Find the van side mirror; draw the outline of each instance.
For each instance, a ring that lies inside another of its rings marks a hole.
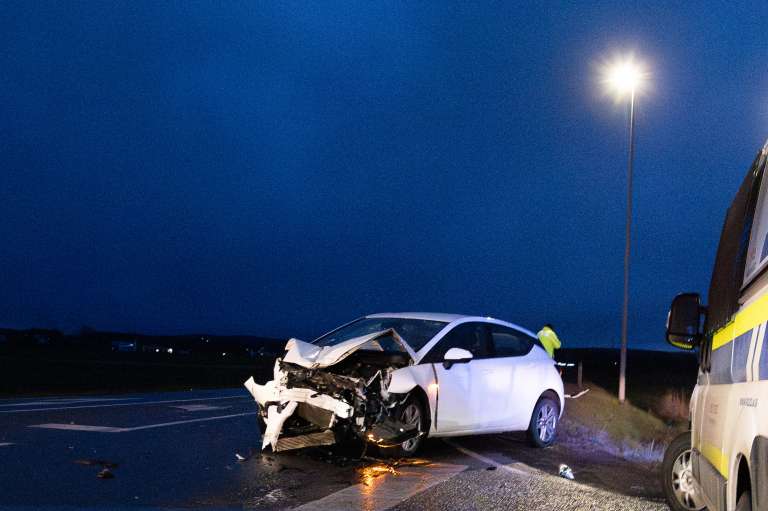
[[[687,350],[693,350],[698,346],[702,336],[702,328],[703,320],[706,310],[701,304],[700,295],[697,293],[684,293],[676,296],[673,301],[668,314],[666,332],[666,339],[668,343],[675,347]]]
[[[443,366],[447,370],[451,368],[453,364],[460,363],[466,363],[472,360],[473,356],[471,352],[467,350],[457,347],[453,347],[446,352],[444,356]]]

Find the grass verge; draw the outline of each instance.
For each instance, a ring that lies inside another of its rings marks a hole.
[[[567,399],[564,416],[561,426],[561,440],[577,448],[593,450],[600,449],[630,461],[654,464],[661,462],[667,444],[678,434],[687,428],[687,423],[682,421],[665,422],[651,412],[633,405],[629,400],[622,405],[615,396],[604,389],[593,384],[585,384],[591,390],[578,399]]]

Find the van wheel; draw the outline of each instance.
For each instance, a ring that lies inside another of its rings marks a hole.
[[[697,493],[693,478],[691,459],[691,432],[686,432],[676,437],[670,444],[665,453],[661,472],[662,486],[667,503],[673,511],[700,511],[705,509],[700,497]]]
[[[742,493],[742,494],[738,500],[735,511],[752,511],[751,498],[750,492],[747,491]]]
[[[539,400],[534,409],[530,422],[527,434],[529,442],[533,447],[544,448],[553,444],[557,435],[557,428],[559,421],[559,404],[553,399],[545,395]]]

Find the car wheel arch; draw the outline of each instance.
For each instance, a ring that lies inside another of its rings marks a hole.
[[[428,396],[426,392],[420,385],[416,385],[408,394],[409,395],[415,397],[420,403],[426,415],[425,417],[426,421],[425,429],[425,433],[428,437],[432,422],[432,412]]]
[[[534,406],[542,399],[546,397],[553,399],[558,405],[559,416],[563,416],[562,415],[564,408],[564,399],[556,390],[552,389],[548,389],[541,393]]]

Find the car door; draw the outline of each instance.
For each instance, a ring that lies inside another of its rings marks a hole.
[[[486,427],[493,430],[503,431],[522,430],[528,427],[533,407],[543,391],[540,370],[541,360],[532,351],[536,340],[522,331],[503,325],[491,324],[490,328],[491,332],[490,355],[478,368],[483,372],[480,376],[487,388],[487,399],[493,403]]]
[[[481,322],[465,322],[456,326],[443,336],[420,363],[432,363],[438,382],[436,413],[434,428],[438,434],[456,434],[476,431],[482,428],[487,421],[488,407],[485,384],[477,377],[482,368],[478,367],[488,355],[489,332],[486,324]],[[444,355],[449,349],[455,347],[462,348],[472,353],[473,359],[468,362],[455,363],[448,368],[443,365]]]

